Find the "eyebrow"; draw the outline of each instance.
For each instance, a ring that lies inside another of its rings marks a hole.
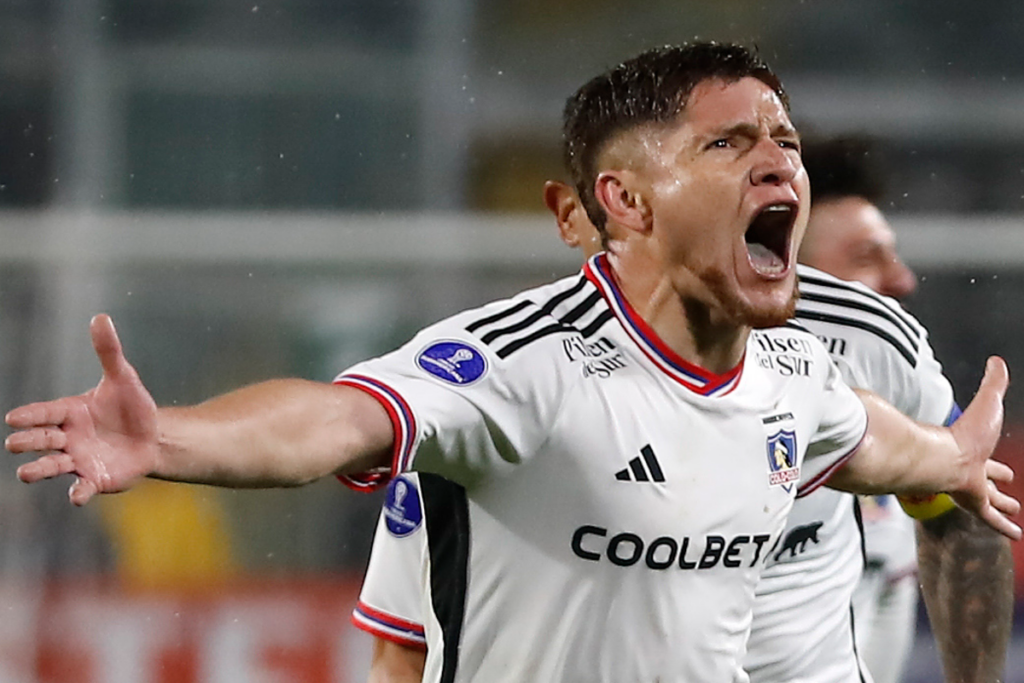
[[[760,134],[760,126],[747,122],[742,122],[730,126],[722,130],[715,134],[717,136],[721,135],[728,136],[740,136],[754,138]],[[800,140],[800,136],[798,132],[794,127],[783,124],[780,124],[773,128],[770,133],[771,137],[790,136]]]

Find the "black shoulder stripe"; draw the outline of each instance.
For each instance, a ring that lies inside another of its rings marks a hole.
[[[841,281],[827,280],[810,275],[800,274],[799,281],[823,287],[837,289],[849,292],[872,299],[878,303],[880,307],[899,317],[907,328],[916,332],[915,336],[919,338],[918,328],[914,319],[901,309],[892,307],[882,296],[868,289],[862,289]]]
[[[588,339],[614,317],[612,312],[607,309],[603,311],[585,327],[580,329],[570,324],[581,315],[592,308],[597,301],[590,302],[589,296],[583,303],[558,320],[530,334],[510,342],[499,350],[496,354],[501,358],[505,358],[528,344],[550,335],[558,333],[577,333]],[[573,316],[573,320],[567,319]]]
[[[511,342],[497,351],[497,355],[503,359],[522,347],[539,339],[555,333],[566,332],[570,333],[577,332],[576,328],[563,324],[559,322],[555,322],[532,333]]]
[[[512,316],[530,306],[539,305],[539,311],[532,314],[526,319],[505,328],[493,330],[484,335],[483,341],[488,344],[495,339],[506,334],[510,334],[524,329],[546,315],[550,315],[551,311],[563,301],[573,296],[583,289],[588,281],[582,275],[573,286],[553,296],[542,305],[529,300],[523,300],[502,311],[471,323],[464,328],[470,332],[475,332],[485,326],[495,323]]]
[[[888,307],[873,306],[862,302],[820,294],[801,292],[800,298],[807,301],[811,301],[866,312],[885,319],[890,322],[906,335],[907,341],[916,353],[919,345],[920,337],[917,331],[911,328]]]
[[[473,332],[483,326],[496,322],[514,314],[533,304],[531,301],[524,300],[504,310],[492,315],[473,322],[466,327],[467,331]]]
[[[581,303],[559,319],[566,324],[572,324],[595,306],[602,299],[601,292],[595,291]]]
[[[589,338],[592,336],[608,322],[614,318],[613,312],[609,309],[605,309],[602,313],[597,316],[594,321],[593,321],[581,330],[581,333],[584,338]]]
[[[532,325],[549,314],[542,310],[537,310],[518,322],[508,326],[491,330],[482,336],[481,340],[488,345],[496,339],[506,335],[521,331]]]
[[[891,344],[908,362],[912,367],[916,367],[916,356],[903,344],[893,336],[884,330],[863,320],[812,311],[797,310],[797,319],[815,320],[865,330],[877,336],[881,339]]]
[[[542,304],[536,304],[539,308],[520,320],[502,327],[490,329],[480,337],[485,344],[492,345],[500,338],[511,336],[496,352],[499,358],[505,358],[528,344],[553,334],[564,333],[577,333],[589,338],[613,316],[610,310],[601,311],[582,331],[573,325],[596,310],[603,298],[598,290],[589,293],[578,302],[569,300],[581,293],[590,282],[582,275],[573,286],[556,294]],[[524,301],[515,306],[476,322],[465,328],[471,332],[478,332],[482,327],[499,322],[525,309]],[[556,308],[563,304],[572,308],[556,318],[553,314]],[[546,318],[550,323],[544,324]]]
[[[552,297],[548,302],[543,305],[541,309],[546,314],[550,314],[559,304],[580,292],[589,282],[582,274],[573,287]]]

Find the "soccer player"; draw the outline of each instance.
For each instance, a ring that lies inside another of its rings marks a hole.
[[[850,614],[851,599],[861,573],[861,539],[853,496],[822,489],[796,501],[780,548],[774,550],[759,584],[747,664],[752,680],[860,681],[866,677],[857,656],[864,636],[860,629],[855,642]],[[806,267],[800,269],[805,297],[797,308],[797,322],[827,341],[847,381],[871,387],[913,417],[941,423],[957,412],[950,386],[932,355],[924,329],[895,303]],[[998,681],[1002,673],[1012,611],[1012,562],[1007,541],[958,508],[946,509],[941,524],[959,532],[925,535],[923,546],[932,550],[923,563],[934,577],[925,587],[932,605],[942,606],[940,640],[948,681]],[[373,550],[353,622],[375,636],[370,683],[419,681],[425,660],[424,615],[430,613],[419,581],[430,573],[426,533],[421,523],[408,528],[395,525],[395,518],[422,519],[413,474],[391,483],[404,493],[397,497],[390,490],[376,532]],[[845,274],[866,281],[888,294],[905,294],[913,285],[913,275],[893,251],[894,235],[874,205],[880,188],[856,140],[839,139],[805,146],[804,157],[814,191],[809,228],[814,249],[811,257],[840,270],[846,258]],[[549,182],[544,191],[546,205],[555,215],[563,242],[591,256],[601,250],[600,236],[588,220],[575,192],[563,183]],[[913,528],[889,554],[914,555]],[[898,660],[903,633],[891,633],[890,657]],[[890,676],[894,669],[885,662],[877,664],[882,676]],[[898,508],[889,519],[911,522]],[[972,603],[972,610],[957,608],[960,600]],[[941,632],[965,635],[961,638],[941,638]],[[873,267],[864,254],[878,254]],[[868,536],[869,549],[880,545]]]
[[[943,497],[925,507],[917,503],[919,549],[922,585],[948,681],[996,681],[1002,678],[1013,611],[1013,566],[1009,543]],[[812,205],[807,233],[799,251],[799,261],[846,280],[859,281],[879,293],[899,300],[913,292],[917,281],[896,250],[896,236],[878,207],[884,193],[884,179],[871,141],[856,135],[806,143],[802,155],[812,185]],[[914,520],[901,512],[893,496],[863,498],[861,511],[867,566],[853,598],[857,647],[876,683],[898,683],[913,644],[916,625],[917,589]],[[933,363],[922,362],[913,367],[894,357],[893,366],[909,370],[907,386],[921,385],[912,404],[895,396],[897,373],[873,372],[882,385],[870,387],[896,405],[905,404],[908,415],[927,421],[943,414],[951,405],[951,390]],[[841,368],[867,358],[834,344],[833,352],[846,350],[847,359],[837,358]],[[855,311],[846,311],[846,326],[872,322]],[[818,334],[829,335],[819,320],[801,320]],[[866,374],[847,372],[843,375],[852,385]],[[807,312],[819,311],[807,300]]]
[[[574,276],[436,323],[391,354],[354,366],[331,384],[281,379],[237,390],[196,406],[158,409],[125,357],[108,316],[95,317],[90,332],[104,372],[98,386],[84,395],[16,408],[7,414],[9,451],[45,453],[18,470],[26,482],[72,473],[71,502],[84,505],[95,493],[116,492],[145,476],[232,486],[298,485],[335,473],[368,488],[411,469],[441,476],[421,478],[419,488],[431,557],[429,596],[436,620],[426,625],[427,681],[745,681],[740,665],[757,577],[784,524],[799,482],[807,490],[823,484],[865,493],[947,491],[998,530],[1019,539],[1021,530],[1007,518],[1021,507],[991,483],[1009,481],[1011,469],[988,458],[998,440],[1008,371],[1000,359],[990,359],[981,387],[961,418],[948,430],[912,422],[876,396],[847,388],[818,339],[803,330],[782,327],[794,312],[796,251],[808,216],[808,186],[781,84],[765,63],[738,46],[700,44],[645,52],[585,84],[567,104],[567,137],[583,205],[610,247]]]

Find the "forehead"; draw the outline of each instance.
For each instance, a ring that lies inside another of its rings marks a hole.
[[[754,77],[746,77],[737,81],[727,82],[718,79],[706,80],[696,85],[692,90],[683,113],[682,122],[688,127],[697,130],[724,128],[739,124],[753,124],[759,127],[766,127],[772,132],[780,128],[792,130],[793,126],[783,104],[776,93],[766,84]]]
[[[811,210],[808,230],[820,233],[828,238],[825,243],[836,245],[864,242],[892,245],[896,240],[895,234],[882,212],[872,203],[864,198],[856,196],[829,198],[814,203]]]

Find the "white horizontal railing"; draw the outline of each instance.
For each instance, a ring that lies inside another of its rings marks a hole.
[[[34,212],[0,211],[0,263],[114,266],[154,263],[319,265],[446,266],[518,268],[561,267],[578,263],[578,256],[561,245],[552,219],[546,215],[438,214],[404,213],[371,214],[266,212],[194,213],[125,212],[94,213]],[[935,269],[1024,267],[1024,215],[972,216],[916,215],[892,218],[905,259],[914,267]]]

